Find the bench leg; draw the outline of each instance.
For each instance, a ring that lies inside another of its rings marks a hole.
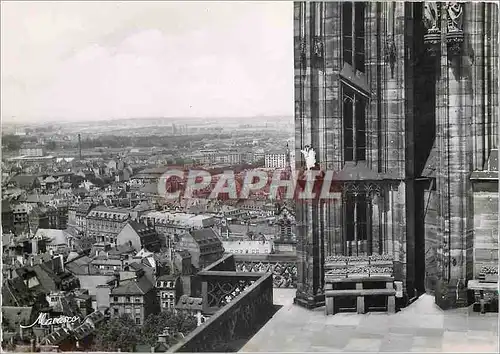
[[[333,315],[334,313],[334,297],[326,297],[325,295],[325,314],[328,315]],[[333,284],[330,284],[328,282],[325,286],[325,290],[332,290],[333,288]]]
[[[388,303],[387,310],[388,308],[388,313],[394,314],[396,311],[395,300],[395,296],[388,296],[388,300],[387,298]]]
[[[360,314],[364,314],[365,312],[365,305],[364,296],[358,296],[357,299],[357,313]]]
[[[485,308],[484,291],[482,290],[480,290],[480,312],[481,314],[485,314]]]
[[[334,298],[332,297],[326,297],[325,300],[325,311],[326,315],[329,315],[334,314]]]
[[[360,314],[364,314],[365,312],[365,305],[364,296],[358,296],[357,299],[357,313]],[[363,283],[356,283],[356,289],[358,290],[362,290],[363,288]]]

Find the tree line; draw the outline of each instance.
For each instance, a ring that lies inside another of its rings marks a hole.
[[[156,314],[152,314],[147,317],[143,325],[137,325],[129,315],[125,314],[119,317],[111,319],[97,326],[95,334],[90,349],[92,351],[114,352],[121,351],[134,351],[139,343],[151,346],[155,346],[158,342],[158,336],[168,327],[171,335],[167,337],[166,345],[170,347],[178,341],[179,333],[186,335],[192,331],[197,327],[197,322],[196,318],[186,312],[163,311]]]
[[[231,139],[231,134],[200,134],[196,135],[163,136],[159,135],[137,136],[124,136],[106,135],[94,137],[87,137],[81,140],[82,149],[105,148],[123,148],[132,146],[135,147],[161,147],[169,149],[189,148],[193,144],[199,143],[203,141],[211,141],[219,139]],[[36,142],[36,137],[23,137],[11,134],[2,135],[2,144],[6,151],[16,151],[20,149],[23,143],[32,142]],[[47,141],[44,145],[46,149],[51,151],[59,149],[78,148],[78,141],[64,142]]]

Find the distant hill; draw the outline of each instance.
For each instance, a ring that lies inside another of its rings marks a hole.
[[[211,117],[134,117],[126,118],[104,119],[93,120],[79,119],[52,119],[48,118],[44,119],[28,119],[8,117],[2,118],[2,125],[9,126],[7,125],[17,126],[30,125],[30,126],[43,125],[49,123],[61,125],[70,124],[84,124],[89,123],[101,125],[121,125],[125,122],[130,123],[134,121],[140,121],[141,125],[147,125],[147,123],[151,123],[151,125],[160,123],[167,124],[181,124],[209,122],[251,123],[282,120],[285,121],[293,121],[293,114],[284,114],[282,115],[243,116],[237,117],[226,117],[222,116],[218,117],[213,116]]]

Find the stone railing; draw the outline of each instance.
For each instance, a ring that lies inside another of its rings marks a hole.
[[[184,338],[181,342],[170,348],[169,352],[229,352],[239,350],[231,344],[247,340],[268,320],[274,309],[273,304],[273,282],[271,273],[244,273],[235,271],[234,255],[227,255],[222,259],[198,273],[202,284],[203,313],[211,315],[208,320]]]
[[[498,266],[483,266],[478,276],[478,279],[483,282],[487,282],[496,283],[498,282]]]
[[[393,267],[394,260],[392,256],[388,255],[374,255],[372,256],[333,256],[327,257],[325,264],[325,276],[332,277],[359,277],[382,276],[393,276],[394,270],[394,265]]]
[[[249,255],[239,254],[234,256],[237,271],[255,273],[253,272],[264,273],[273,273],[273,286],[276,288],[295,288],[297,283],[297,270],[296,255],[279,254],[257,255]]]

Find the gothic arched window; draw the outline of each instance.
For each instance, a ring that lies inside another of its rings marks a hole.
[[[377,254],[381,254],[387,252],[387,248],[385,234],[383,230],[384,198],[384,191],[379,186],[369,183],[348,183],[343,186],[342,204],[343,202],[343,230],[344,254],[348,256],[355,256]]]
[[[370,95],[368,85],[364,74],[365,68],[365,55],[364,10],[365,4],[361,2],[347,2],[342,5],[343,9],[342,14],[342,35],[343,59],[344,65],[340,74],[342,84],[343,120],[343,145],[344,161],[364,161],[366,157],[366,102]]]
[[[343,37],[343,61],[349,64],[356,71],[364,72],[365,52],[364,44],[365,40],[364,25],[364,12],[365,4],[362,2],[345,2],[342,6],[343,8],[342,15],[343,27],[342,25]]]

